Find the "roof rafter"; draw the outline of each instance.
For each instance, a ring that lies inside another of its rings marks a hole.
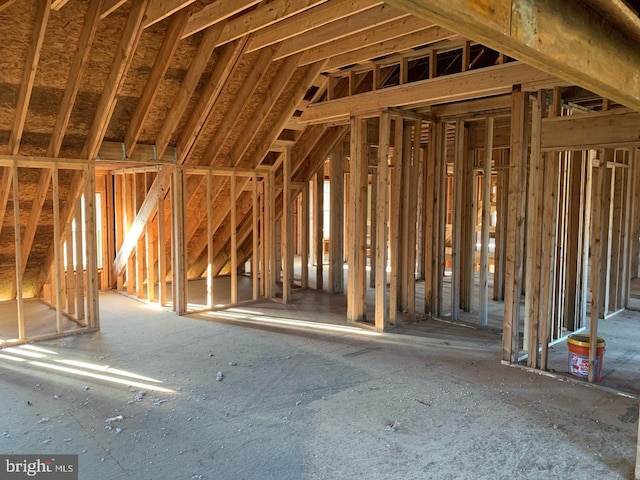
[[[9,153],[17,156],[26,120],[27,113],[33,87],[41,50],[44,39],[50,11],[50,0],[38,0],[37,4],[31,41],[27,55],[23,77],[18,96],[12,129],[9,140]]]
[[[260,3],[263,0],[217,0],[191,15],[189,22],[183,34],[183,38],[190,36],[202,30],[229,18],[238,13]]]
[[[220,38],[220,45],[257,31],[261,29],[305,11],[320,4],[327,2],[329,0],[275,0],[269,3],[261,5],[255,9],[227,22]]]
[[[95,158],[107,129],[117,101],[117,95],[123,83],[133,58],[136,47],[142,34],[144,15],[149,0],[135,0],[130,12],[117,50],[98,105],[92,125],[89,131],[83,151],[83,156],[90,159]]]
[[[216,102],[217,102],[224,87],[236,68],[241,57],[245,50],[247,37],[231,44],[225,45],[222,52],[201,93],[200,98],[190,115],[181,133],[177,143],[178,147],[178,159],[179,163],[184,163],[191,152],[192,148],[200,134],[205,123]]]
[[[185,8],[173,16],[151,71],[148,77],[137,106],[132,116],[124,138],[127,156],[131,155],[142,129],[143,123],[148,113],[155,98],[161,83],[167,71],[179,44],[179,40],[188,20],[190,12],[190,8]]]
[[[89,58],[89,54],[96,34],[101,8],[102,10],[103,0],[92,0],[89,4],[85,17],[85,21],[81,31],[78,43],[71,67],[64,94],[57,115],[48,147],[47,156],[54,157],[58,156],[80,86],[80,81]]]
[[[342,38],[320,45],[305,50],[301,64],[305,65],[311,63],[324,59],[357,50],[361,50],[369,45],[391,40],[396,38],[401,37],[420,31],[422,35],[437,27],[422,19],[411,16],[407,17],[403,17],[380,26],[375,26],[358,33],[353,33]],[[425,40],[423,44],[430,43],[430,40]]]
[[[0,12],[9,7],[17,1],[15,0],[0,0]]]
[[[222,89],[242,53],[246,41],[238,41],[225,46],[201,94],[200,98],[183,129],[180,137],[177,164],[184,163],[193,144]],[[148,221],[157,210],[157,196],[158,188],[165,192],[170,182],[170,174],[169,170],[163,170],[157,175],[134,220],[134,224],[139,227],[129,229],[113,263],[114,272],[119,275],[124,268],[143,230],[142,226]],[[213,51],[222,26],[218,25],[208,29],[197,52],[196,57],[192,63],[178,95],[178,100],[173,102],[173,107],[168,116],[173,124],[172,131],[178,122],[201,75],[211,53],[205,57],[206,52]],[[158,152],[164,152],[169,140],[168,136],[161,143]],[[163,126],[168,125],[168,119]]]
[[[381,0],[331,0],[333,1],[318,5],[303,12],[269,26],[252,34],[247,51],[248,53],[302,34],[308,31],[326,24],[383,4]]]
[[[302,52],[326,43],[338,41],[343,38],[353,34],[366,30],[379,28],[388,23],[410,15],[393,7],[384,4],[365,11],[334,21],[322,26],[315,28],[304,35],[299,35],[286,40],[281,43],[276,56],[275,60],[280,59],[292,54]]]
[[[450,31],[439,26],[433,26],[428,28],[406,35],[366,46],[365,47],[341,53],[336,52],[327,61],[326,69],[329,71],[342,67],[355,64],[375,58],[392,54],[401,51],[437,42],[458,37],[457,33]]]
[[[242,86],[236,95],[232,104],[229,110],[225,115],[225,120],[218,128],[215,134],[211,139],[205,150],[201,164],[209,165],[214,161],[232,130],[238,120],[240,114],[246,103],[251,97],[264,78],[269,69],[269,65],[272,61],[277,48],[272,46],[263,50],[254,64],[252,69],[244,80]]]
[[[201,40],[197,50],[190,64],[177,95],[173,101],[170,109],[165,118],[160,130],[156,136],[156,144],[159,156],[162,156],[168,145],[171,137],[184,113],[185,110],[216,47],[216,43],[222,30],[222,26],[218,24],[206,30]]]
[[[188,7],[196,1],[194,0],[150,0],[150,2],[146,12],[146,19],[144,23],[144,28],[147,28],[156,23]]]

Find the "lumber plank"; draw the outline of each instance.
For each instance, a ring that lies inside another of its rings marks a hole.
[[[387,292],[387,271],[388,225],[389,158],[391,127],[391,120],[388,112],[383,112],[380,117],[379,128],[379,139],[377,185],[376,222],[376,264],[375,305],[375,326],[377,331],[383,331],[388,327],[389,311],[389,304]]]
[[[506,214],[505,267],[505,280],[503,334],[503,347],[502,360],[511,363],[516,363],[519,351],[520,298],[521,294],[524,232],[524,199],[527,158],[527,127],[528,97],[523,91],[516,87],[513,92],[511,139],[511,152],[509,168],[508,207]]]
[[[62,317],[63,305],[62,265],[61,238],[60,211],[59,180],[59,173],[57,165],[54,164],[52,168],[52,183],[53,233],[54,261],[54,265],[52,283],[53,284],[56,310],[56,332],[60,334],[63,330],[63,321]]]
[[[330,42],[334,42],[350,35],[367,30],[384,28],[386,24],[409,16],[402,11],[383,4],[371,9],[342,18],[308,31],[303,35],[298,35],[282,41],[279,45],[278,51],[275,59],[277,60],[296,53],[308,51],[308,50]],[[320,56],[319,58],[311,59],[309,63],[313,63],[327,57]]]
[[[344,269],[343,271],[344,260],[344,160],[342,152],[342,143],[334,148],[330,158],[330,235],[329,254],[330,260],[329,271],[330,285],[329,290],[334,294],[341,294],[344,290]]]
[[[254,33],[248,45],[248,53],[305,33],[313,29],[383,4],[380,0],[333,0],[329,2],[323,3]]]
[[[58,111],[47,151],[47,156],[54,157],[58,156],[80,86],[80,81],[88,61],[91,48],[92,47],[100,17],[100,13],[102,8],[103,0],[93,0],[89,2],[84,22],[73,59],[64,94]]]
[[[488,288],[489,266],[489,231],[491,220],[491,180],[493,145],[493,135],[494,117],[488,117],[485,122],[485,137],[483,165],[482,202],[482,219],[481,242],[480,279],[480,290],[479,294],[480,300],[480,325],[484,327],[488,326],[488,305],[489,295]]]
[[[369,114],[391,106],[402,107],[419,104],[423,105],[472,99],[507,93],[513,85],[533,81],[544,83],[554,81],[549,75],[527,65],[517,62],[510,63],[419,81],[309,105],[301,117],[302,121],[318,123],[344,118],[347,114],[362,115]]]
[[[22,81],[20,85],[12,127],[9,139],[9,154],[17,156],[25,124],[34,83],[41,51],[48,22],[51,4],[51,0],[38,0],[36,3],[34,25],[32,33],[31,40],[25,63]]]
[[[178,15],[173,16],[172,23],[181,13],[189,10],[189,6],[195,2],[195,0],[150,0],[146,13],[146,18],[144,24],[144,28],[147,28],[163,20],[164,19],[177,13]]]
[[[190,12],[190,8],[184,8],[173,16],[146,82],[141,96],[131,117],[124,139],[126,156],[130,157],[142,130],[143,123],[148,113],[157,94],[161,83],[168,69],[179,44],[180,37],[186,26]],[[150,4],[147,11],[147,18],[149,18],[149,11],[153,7],[165,3],[160,1],[156,0]]]
[[[219,45],[229,42],[250,34],[301,13],[311,8],[326,2],[327,0],[275,0],[270,2],[261,4],[256,8],[236,18],[229,20],[226,24],[219,41]]]
[[[17,321],[18,331],[18,338],[21,342],[26,339],[25,330],[24,301],[23,303],[22,260],[20,216],[19,174],[17,162],[14,162],[12,169],[12,190],[13,212],[14,242],[15,268],[16,290]]]
[[[186,28],[183,34],[183,38],[190,36],[204,29],[221,22],[243,11],[260,3],[263,0],[218,0],[193,13],[190,18]]]
[[[148,0],[135,0],[131,9],[115,56],[98,104],[93,121],[88,133],[83,151],[83,157],[93,159],[97,156],[99,148],[107,129],[117,101],[117,96],[124,82],[128,70],[132,62],[135,50],[142,34],[142,25]]]
[[[632,41],[591,8],[576,9],[570,2],[558,2],[554,0],[539,0],[532,2],[525,0],[501,0],[492,3],[491,8],[474,0],[389,0],[388,3],[443,26],[454,30],[467,37],[565,80],[636,110],[640,110],[640,83],[637,78],[640,67],[640,51]],[[615,78],[611,78],[611,72],[616,72]],[[595,50],[591,45],[599,45]]]

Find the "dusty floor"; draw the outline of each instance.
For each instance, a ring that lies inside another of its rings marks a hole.
[[[382,335],[345,325],[343,298],[307,291],[295,293],[292,306],[266,302],[219,313],[180,318],[115,294],[101,295],[102,331],[0,351],[0,450],[4,453],[79,453],[81,479],[352,479],[476,479],[631,478],[634,463],[638,415],[637,400],[499,364],[500,336],[441,322],[422,322]],[[104,420],[120,415],[125,418],[107,425]],[[216,382],[217,371],[225,376]]]

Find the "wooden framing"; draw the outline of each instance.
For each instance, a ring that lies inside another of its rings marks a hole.
[[[184,172],[180,169],[175,169],[172,176],[171,192],[172,196],[171,208],[173,221],[172,236],[172,264],[173,280],[172,284],[173,292],[172,298],[174,311],[180,315],[187,312],[187,281],[186,264],[187,250],[185,228],[186,219],[185,216],[185,209],[186,205],[184,191],[185,187],[184,176]]]
[[[388,0],[390,4],[471,38],[512,57],[517,58],[553,75],[569,80],[589,90],[638,110],[640,106],[640,85],[633,83],[635,65],[640,64],[640,54],[624,34],[617,30],[611,30],[608,23],[591,9],[582,9],[578,12],[567,3],[559,4],[553,0],[536,1],[535,9],[524,0],[518,0],[513,4],[509,2],[497,2],[491,9],[470,8],[469,0],[440,0],[432,1]],[[619,78],[612,82],[608,72],[620,72]],[[592,45],[600,45],[594,50],[582,40],[589,37]],[[540,26],[532,31],[530,25]],[[590,58],[587,66],[584,58]],[[566,56],[560,52],[570,52]]]
[[[316,290],[324,290],[323,262],[324,254],[323,250],[324,246],[324,229],[323,231],[324,217],[323,207],[324,201],[324,169],[320,168],[315,176],[314,193],[314,242],[316,273]]]
[[[230,220],[231,258],[231,263],[230,267],[231,271],[231,304],[234,305],[238,303],[238,256],[237,223],[237,184],[235,172],[232,172],[230,179],[230,193],[231,205]]]
[[[451,289],[451,318],[455,321],[460,320],[462,268],[462,254],[463,246],[462,242],[463,214],[463,188],[465,164],[465,128],[464,121],[458,120],[455,127],[455,148],[454,167],[453,188],[454,190],[452,238],[452,266]]]
[[[375,251],[376,261],[375,304],[375,329],[382,332],[388,327],[389,313],[389,302],[387,292],[387,261],[388,239],[388,219],[389,215],[388,208],[389,176],[389,143],[391,132],[391,121],[389,113],[383,112],[380,117],[379,130],[378,169],[376,190],[377,188],[376,217],[376,247]]]
[[[89,131],[83,152],[85,158],[92,159],[96,157],[101,143],[105,135],[109,122],[114,111],[118,93],[122,85],[133,58],[133,54],[142,33],[142,27],[145,11],[149,0],[136,0],[130,12],[125,29],[100,99],[92,125]]]
[[[390,230],[389,243],[390,256],[389,261],[390,266],[389,287],[389,303],[390,307],[389,320],[389,325],[396,325],[397,312],[399,309],[399,278],[401,243],[401,197],[402,176],[404,161],[404,122],[402,117],[398,116],[393,116],[394,124],[393,143],[394,147],[393,162],[393,169],[391,173],[390,209],[389,211],[390,219],[389,226]]]
[[[342,143],[339,143],[333,150],[330,160],[330,179],[331,205],[329,211],[331,224],[329,230],[331,233],[329,241],[329,291],[334,294],[339,294],[344,292],[344,234],[344,159],[342,151]]]
[[[512,95],[513,101],[511,123],[511,155],[509,169],[509,178],[507,223],[505,253],[505,279],[503,341],[503,361],[516,363],[519,352],[519,334],[520,302],[522,278],[524,227],[524,199],[527,158],[527,128],[528,96],[520,88],[515,88]]]
[[[282,244],[283,252],[283,304],[290,302],[294,255],[293,246],[293,217],[291,195],[291,148],[287,146],[284,153],[282,167],[283,182],[282,207],[282,216],[283,240]],[[321,262],[318,267],[321,271],[322,267]]]
[[[26,340],[25,327],[24,308],[22,286],[22,278],[23,276],[22,269],[21,235],[20,220],[19,180],[19,178],[17,162],[14,162],[12,169],[12,181],[14,220],[14,236],[15,258],[16,297],[17,307],[18,340],[22,341]]]
[[[13,124],[10,136],[8,149],[10,154],[17,156],[26,120],[27,114],[33,88],[42,45],[43,44],[50,12],[51,0],[39,0],[36,5],[36,10],[33,30],[30,47],[28,52],[22,81],[19,92]]]
[[[309,284],[309,256],[310,224],[309,220],[310,210],[309,183],[305,182],[302,188],[301,197],[301,210],[300,214],[301,218],[301,243],[300,247],[301,265],[301,280],[300,284],[302,288],[308,288]]]
[[[480,269],[480,284],[479,288],[480,308],[480,325],[484,327],[488,326],[488,316],[489,288],[488,284],[489,270],[489,237],[491,206],[491,182],[493,147],[493,135],[494,117],[487,117],[485,125],[485,139],[483,165],[482,202],[481,252]]]

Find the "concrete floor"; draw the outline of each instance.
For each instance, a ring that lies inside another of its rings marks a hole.
[[[298,290],[289,306],[267,301],[222,312],[180,317],[116,294],[101,294],[102,331],[0,351],[0,451],[7,453],[79,453],[81,479],[292,479],[296,478],[449,479],[630,478],[633,471],[639,407],[635,399],[499,364],[501,342],[498,334],[435,321],[416,323],[382,335],[344,323],[344,297]],[[123,415],[106,430],[106,418]],[[215,380],[219,371],[225,374],[221,382]]]

